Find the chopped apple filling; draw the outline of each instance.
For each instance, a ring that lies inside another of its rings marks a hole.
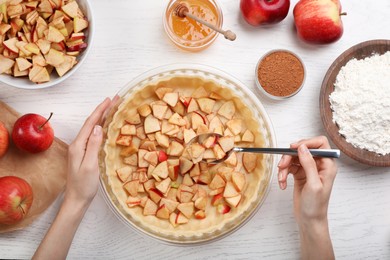
[[[253,145],[255,139],[254,135],[246,126],[244,120],[240,118],[233,101],[223,99],[216,93],[206,91],[202,86],[195,90],[190,97],[183,96],[172,88],[160,87],[155,92],[157,100],[147,104],[140,105],[134,115],[129,116],[123,123],[116,141],[116,145],[120,148],[124,166],[116,170],[118,178],[123,184],[123,188],[128,194],[127,204],[129,208],[142,207],[144,216],[151,215],[163,220],[169,221],[173,227],[187,223],[193,218],[200,221],[207,218],[208,212],[214,209],[219,214],[227,214],[239,206],[244,197],[247,179],[246,175],[254,171],[257,166],[258,158],[256,154],[246,154],[242,156],[232,153],[227,157],[228,152],[237,144]],[[200,133],[220,133],[223,137],[211,136],[202,141],[188,143]],[[222,163],[216,166],[208,165],[203,159],[223,159],[227,159]],[[20,66],[30,66],[23,61],[19,61]]]
[[[0,54],[0,73],[5,73],[17,77],[28,76],[31,81],[35,83],[41,83],[50,81],[50,74],[55,69],[59,77],[61,77],[73,68],[77,63],[76,57],[87,47],[84,31],[88,28],[88,23],[87,19],[79,7],[76,0],[19,0],[15,1],[1,1],[0,8]]]

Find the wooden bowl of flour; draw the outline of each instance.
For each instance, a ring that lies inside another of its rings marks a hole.
[[[320,94],[320,111],[323,124],[328,135],[339,149],[348,156],[355,160],[368,165],[386,167],[390,166],[390,154],[383,155],[364,149],[358,148],[347,142],[344,136],[339,133],[339,126],[333,122],[333,116],[329,97],[335,89],[334,85],[341,68],[346,65],[348,61],[355,59],[360,60],[377,54],[381,55],[390,50],[390,40],[371,40],[356,45],[350,48],[340,55],[333,63],[328,70],[323,81]]]

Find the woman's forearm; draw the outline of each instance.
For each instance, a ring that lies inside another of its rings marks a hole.
[[[299,224],[301,245],[302,259],[307,260],[305,259],[330,260],[335,259],[333,248],[329,232],[328,224],[327,219],[323,221],[315,221],[315,223],[303,223]]]
[[[53,223],[49,229],[42,242],[35,253],[32,259],[65,259],[67,255],[74,236],[81,221],[88,207],[85,203],[74,201],[68,200],[65,198],[57,215]]]

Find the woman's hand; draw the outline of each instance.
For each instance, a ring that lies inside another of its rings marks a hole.
[[[278,177],[280,188],[284,190],[287,185],[287,177],[290,172],[294,178],[294,211],[295,217],[300,229],[302,250],[302,255],[304,259],[312,259],[311,256],[318,259],[319,251],[325,259],[330,259],[334,258],[333,251],[328,228],[327,211],[333,183],[336,175],[337,169],[334,159],[326,158],[313,158],[308,149],[330,149],[329,143],[326,137],[322,136],[300,141],[291,145],[291,149],[298,149],[298,157],[293,157],[288,155],[284,155],[279,163],[279,175]]]
[[[66,259],[71,243],[79,225],[90,203],[96,194],[99,180],[98,156],[99,148],[102,142],[102,129],[100,124],[106,113],[110,107],[115,101],[117,97],[111,102],[109,98],[103,101],[88,118],[73,143],[69,146],[68,155],[68,173],[64,199],[59,211],[55,219],[33,257],[33,259]]]
[[[110,107],[112,103],[108,97],[98,106],[85,122],[77,137],[76,138],[69,147],[68,154],[68,174],[64,200],[70,200],[80,202],[88,205],[97,193],[99,178],[98,155],[99,149],[102,142],[102,129],[100,125],[103,118]]]

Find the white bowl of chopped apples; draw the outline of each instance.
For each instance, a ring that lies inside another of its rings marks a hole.
[[[0,13],[0,34],[2,45],[0,49],[0,82],[14,87],[26,89],[39,89],[53,86],[62,82],[72,75],[82,64],[86,58],[92,45],[94,27],[92,10],[88,0],[52,0],[28,1],[24,0],[4,3],[0,5],[1,10],[6,9],[5,13]]]
[[[199,161],[208,158],[224,158],[233,143],[239,146],[252,147],[256,146],[275,147],[276,143],[272,125],[261,103],[250,90],[237,80],[229,75],[211,67],[193,64],[174,64],[149,71],[127,84],[118,94],[117,102],[107,117],[103,127],[105,135],[99,158],[101,173],[101,188],[108,205],[122,222],[144,235],[166,242],[182,245],[202,244],[222,238],[236,230],[249,220],[260,207],[267,195],[276,165],[276,159],[274,155],[232,154],[223,163],[212,165]],[[224,136],[198,145],[198,149],[188,145],[190,140],[199,133],[214,132]]]

